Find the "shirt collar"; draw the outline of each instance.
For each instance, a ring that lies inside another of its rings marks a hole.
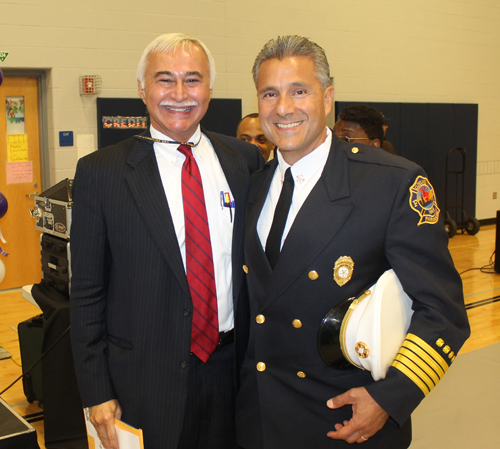
[[[173,159],[174,161],[177,157],[181,157],[184,161],[185,156],[178,151],[179,144],[176,143],[172,144],[168,143],[154,142],[154,147],[164,154],[168,159]],[[150,129],[150,133],[152,138],[162,140],[175,140],[170,137],[162,133],[155,128],[151,124]],[[200,142],[200,138],[202,134],[200,124],[197,128],[193,134],[188,140],[188,142]],[[192,148],[194,154],[196,152],[197,146]]]
[[[162,133],[155,128],[151,125],[150,128],[150,133],[152,138],[163,140],[169,140],[171,141],[176,140]],[[201,134],[201,128],[199,124],[196,130],[193,134],[188,140],[189,143],[199,142]],[[176,147],[176,148],[180,145],[178,144],[172,144],[166,143],[162,145],[171,145]]]
[[[316,173],[318,169],[323,169],[329,154],[332,140],[332,134],[329,128],[327,126],[326,128],[327,135],[324,142],[318,146],[318,147],[291,166],[285,162],[281,153],[278,149],[277,153],[278,167],[280,171],[281,178],[283,181],[286,171],[290,166],[295,185],[299,185],[304,184]]]

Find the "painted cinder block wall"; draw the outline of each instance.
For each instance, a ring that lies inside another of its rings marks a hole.
[[[27,68],[48,70],[48,124],[51,185],[66,177],[73,177],[78,151],[77,146],[97,146],[97,133],[95,97],[79,96],[78,79],[80,75],[97,74],[102,77],[102,97],[137,97],[136,66],[143,48],[155,37],[166,32],[182,32],[196,36],[207,44],[215,56],[218,74],[214,90],[214,98],[242,98],[244,114],[256,111],[257,104],[250,72],[254,57],[267,40],[280,34],[297,34],[309,37],[325,49],[332,68],[337,101],[475,103],[479,105],[478,135],[477,218],[484,219],[495,217],[500,199],[493,199],[493,192],[500,192],[500,140],[497,133],[500,110],[500,4],[497,0],[323,0],[300,1],[256,0],[149,0],[142,2],[127,0],[88,0],[84,2],[73,0],[0,0],[0,51],[8,51],[9,55],[0,68]],[[60,148],[58,144],[59,131],[74,131],[76,146]]]

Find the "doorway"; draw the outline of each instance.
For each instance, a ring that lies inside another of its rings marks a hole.
[[[0,289],[12,289],[39,282],[41,278],[40,245],[40,232],[35,229],[35,222],[29,214],[34,205],[34,196],[44,191],[42,180],[42,150],[41,125],[43,121],[40,115],[41,107],[40,76],[15,76],[4,70],[5,77],[0,88],[0,102],[2,106],[0,117],[0,178],[0,211],[0,215],[6,211],[1,207],[4,198],[8,204],[7,212],[0,219],[0,229],[2,234],[0,238],[0,277],[5,266],[5,276],[0,285]]]

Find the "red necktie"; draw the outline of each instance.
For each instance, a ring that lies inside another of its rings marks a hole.
[[[212,250],[201,176],[190,146],[182,144],[177,149],[187,157],[182,168],[182,191],[185,221],[185,239],[187,280],[190,290],[193,306],[191,342],[191,351],[201,360],[206,363],[218,344],[219,339],[217,301]]]

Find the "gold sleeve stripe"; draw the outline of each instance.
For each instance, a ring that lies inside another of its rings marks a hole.
[[[448,365],[444,358],[435,350],[427,343],[419,337],[410,333],[406,335],[406,340],[411,341],[420,347],[432,357],[442,368],[445,373],[448,369]]]
[[[404,374],[418,386],[422,391],[425,397],[430,391],[430,390],[426,384],[412,371],[406,366],[397,360],[396,360],[392,363],[392,367],[393,366],[399,370]]]
[[[410,341],[405,340],[400,351],[401,352],[405,347],[407,351],[410,351],[415,354],[414,356],[409,358],[416,359],[414,358],[418,356],[421,360],[420,364],[425,364],[431,369],[441,378],[445,374],[446,370],[440,364],[425,351],[421,347]],[[449,367],[446,364],[446,369]]]
[[[422,339],[413,334],[409,333],[406,338],[395,359],[392,365],[403,373],[419,387],[426,396],[439,381],[448,369],[448,365],[441,355]]]
[[[400,353],[396,356],[396,360],[398,360],[406,365],[419,375],[419,377],[427,383],[431,389],[438,383],[441,378],[433,369],[424,363],[423,364],[421,359],[416,358],[415,354],[405,348],[401,348]]]

